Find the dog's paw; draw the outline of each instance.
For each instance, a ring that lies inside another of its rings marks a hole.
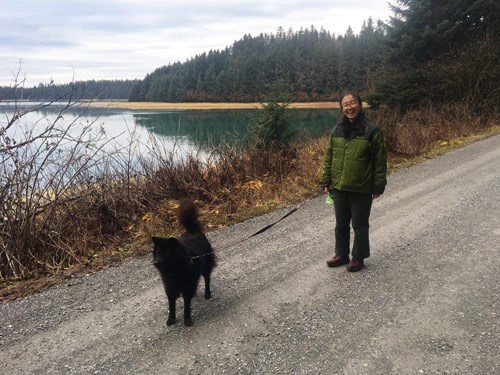
[[[211,299],[212,297],[212,296],[210,292],[205,292],[204,297],[206,299]]]
[[[193,322],[191,318],[185,318],[184,321],[184,325],[187,326],[192,326],[193,324]]]
[[[172,325],[176,322],[176,318],[174,317],[169,317],[166,322],[167,327],[168,326]]]

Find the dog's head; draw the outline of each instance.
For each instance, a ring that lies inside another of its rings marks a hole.
[[[159,269],[173,269],[182,267],[192,263],[192,260],[180,243],[177,238],[171,237],[167,238],[159,237],[152,237],[153,245],[153,259],[155,267]]]

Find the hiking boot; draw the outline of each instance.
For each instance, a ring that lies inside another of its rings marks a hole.
[[[361,270],[364,266],[364,260],[362,259],[356,258],[352,258],[352,260],[348,263],[347,267],[347,271],[352,272],[356,272]]]
[[[328,267],[336,267],[349,263],[349,257],[347,256],[342,256],[336,255],[330,259],[329,258],[326,262]]]

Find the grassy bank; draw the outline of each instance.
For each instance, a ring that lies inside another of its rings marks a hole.
[[[170,109],[177,110],[188,109],[192,110],[223,109],[258,109],[263,107],[260,103],[212,103],[208,102],[204,103],[175,103],[153,102],[134,102],[116,101],[112,102],[102,101],[90,103],[88,106],[104,108],[115,108],[137,110],[165,110]],[[326,109],[339,108],[339,102],[304,102],[302,103],[291,103],[289,108],[303,108]]]
[[[175,218],[175,211],[180,200],[186,197],[196,197],[203,213],[202,219],[208,230],[223,227],[275,209],[297,203],[319,194],[318,180],[327,138],[293,144],[284,151],[275,152],[252,149],[242,152],[227,147],[216,150],[207,158],[200,160],[195,153],[179,162],[175,157],[175,152],[165,152],[160,145],[152,146],[148,155],[144,155],[139,169],[126,161],[114,167],[113,173],[86,174],[75,184],[40,197],[23,195],[29,184],[21,192],[24,198],[16,200],[3,215],[14,215],[0,224],[1,255],[0,299],[6,300],[24,295],[76,273],[105,267],[127,257],[150,252],[151,235],[176,236],[181,232]],[[500,126],[494,125],[494,121],[475,116],[464,106],[442,110],[430,108],[403,114],[385,110],[369,113],[370,119],[383,129],[389,154],[390,171],[407,166],[478,139],[500,133]]]

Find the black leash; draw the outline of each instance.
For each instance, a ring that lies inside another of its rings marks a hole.
[[[235,242],[217,250],[212,251],[212,252],[192,257],[192,259],[196,259],[216,253],[244,242],[255,236],[256,236],[266,231],[275,225],[294,213],[315,197],[314,196],[301,203],[296,207],[292,209],[279,219],[276,221],[266,226],[249,236],[241,240]]]
[[[266,231],[281,221],[295,212],[300,208],[298,207],[295,208],[291,210],[286,214],[278,220],[275,222],[266,226],[253,234],[246,239],[249,239]]]

